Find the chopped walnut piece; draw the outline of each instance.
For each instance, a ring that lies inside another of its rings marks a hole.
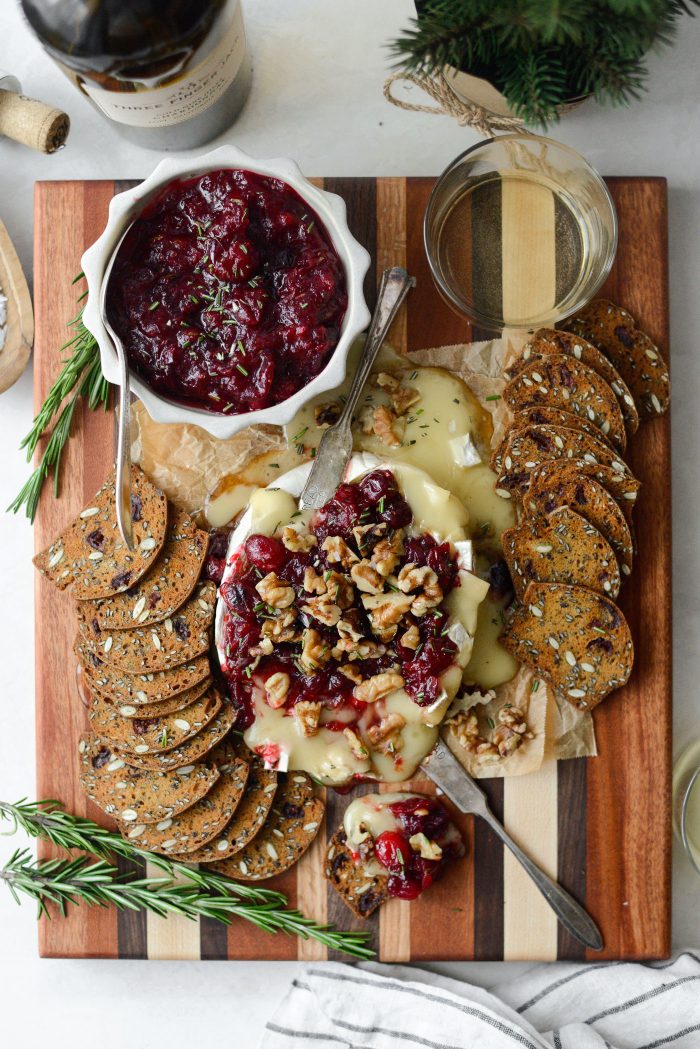
[[[304,575],[303,585],[306,592],[320,595],[325,594],[327,589],[325,581],[321,575],[316,572],[314,568],[309,566],[305,568]]]
[[[267,636],[263,636],[260,640],[258,644],[254,646],[250,649],[251,655],[255,656],[262,655],[268,655],[272,654],[274,647],[271,639]]]
[[[275,572],[270,572],[257,583],[255,588],[265,603],[272,608],[283,609],[288,607],[295,601],[295,593],[293,588],[283,580],[279,578]]]
[[[435,572],[428,566],[419,567],[412,563],[408,563],[402,567],[398,577],[397,584],[400,590],[406,594],[420,588],[421,592],[416,596],[412,608],[413,614],[419,617],[424,615],[427,611],[439,605],[443,598],[443,592]]]
[[[363,760],[368,757],[368,751],[364,743],[357,733],[352,728],[348,727],[343,730],[343,734],[348,743],[351,752],[356,759]]]
[[[312,737],[317,733],[322,706],[321,702],[307,701],[300,701],[295,704],[293,708],[293,713],[302,732],[305,737]]]
[[[442,856],[442,848],[435,842],[430,840],[422,831],[413,835],[408,839],[412,850],[419,853],[422,858],[430,860],[440,860]]]
[[[400,731],[406,723],[404,718],[399,713],[390,713],[377,724],[370,727],[367,732],[368,737],[373,745],[384,752],[392,753],[401,749]]]
[[[355,540],[361,553],[365,552],[371,549],[382,535],[386,532],[386,522],[381,522],[373,526],[372,524],[354,526],[352,530]]]
[[[330,647],[319,632],[312,628],[308,628],[303,631],[302,640],[302,652],[300,658],[300,662],[305,671],[316,672],[328,661],[331,655]]]
[[[342,411],[342,407],[340,403],[335,401],[321,403],[315,406],[314,411],[314,415],[316,426],[320,428],[325,428],[335,424],[338,420]]]
[[[364,559],[351,567],[350,573],[352,580],[360,591],[371,594],[380,594],[384,588],[384,581],[381,575],[372,566],[369,560]]]
[[[349,609],[345,613],[338,621],[336,625],[338,633],[341,638],[345,637],[349,638],[353,641],[358,641],[363,637],[359,611],[356,609]]]
[[[266,700],[269,706],[275,709],[283,707],[289,690],[290,682],[290,677],[287,673],[281,672],[276,672],[266,679],[264,685],[266,696]]]
[[[399,416],[403,415],[422,398],[418,390],[413,387],[401,385],[396,389],[392,391],[390,395],[394,410]]]
[[[328,563],[333,564],[340,563],[344,568],[348,568],[358,560],[357,556],[342,537],[338,536],[328,536],[323,542],[322,549],[327,555]]]
[[[275,643],[279,643],[293,641],[297,639],[296,620],[297,616],[295,608],[289,608],[283,610],[272,619],[265,619],[262,624],[261,631],[264,639],[266,638]]]
[[[527,733],[527,725],[523,718],[521,710],[508,702],[498,711],[498,719],[500,723],[518,733],[523,734]]]
[[[404,647],[412,650],[416,650],[420,643],[420,636],[418,628],[414,623],[406,630],[399,640],[400,644]]]
[[[338,668],[339,672],[356,684],[361,684],[364,680],[361,672],[349,662],[345,664],[341,664]]]
[[[326,584],[327,590],[332,599],[342,610],[351,609],[355,602],[354,590],[351,581],[339,573],[334,571],[330,571],[324,574],[324,580]]]
[[[500,725],[493,734],[492,742],[497,749],[500,756],[504,758],[515,752],[522,744],[524,739],[523,735],[504,725]]]
[[[374,408],[372,419],[372,428],[375,435],[385,444],[389,447],[400,447],[402,438],[396,427],[399,421],[394,413],[385,405]]]
[[[475,752],[477,743],[480,740],[477,716],[474,713],[461,711],[449,720],[449,724],[453,731],[460,745],[470,752]]]
[[[375,379],[376,385],[385,390],[390,392],[399,388],[400,384],[400,380],[395,376],[386,372],[381,372],[377,374]]]
[[[301,607],[301,611],[306,613],[325,625],[330,626],[335,626],[341,618],[341,610],[338,605],[332,603],[331,595],[327,594],[311,598]]]
[[[348,637],[340,637],[331,651],[334,659],[339,660],[346,657],[350,660],[371,659],[379,658],[386,653],[386,649],[384,645],[370,640],[365,640],[355,641]]]
[[[373,703],[404,685],[404,677],[398,672],[384,672],[377,675],[372,676],[356,686],[353,692],[354,697],[362,702]]]
[[[397,626],[403,616],[410,610],[414,600],[412,596],[391,591],[391,592],[375,595],[362,595],[362,602],[369,615],[373,633],[382,641],[389,641],[394,637],[397,631]]]
[[[403,551],[403,530],[399,529],[389,537],[378,542],[373,549],[370,560],[373,567],[382,577],[386,578],[391,574],[398,563],[400,555]]]
[[[316,536],[311,533],[298,531],[291,526],[285,526],[282,531],[282,542],[286,549],[292,552],[308,552],[316,545],[317,541]]]

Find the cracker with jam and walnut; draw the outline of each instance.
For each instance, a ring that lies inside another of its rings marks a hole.
[[[106,598],[124,591],[135,585],[148,571],[159,555],[166,538],[168,513],[167,501],[163,493],[152,484],[140,468],[132,466],[131,474],[133,551],[128,550],[117,527],[115,493],[115,474],[113,470],[92,501],[47,549],[36,555],[33,560],[39,571],[61,589],[69,589],[71,596],[79,600]]]
[[[282,873],[294,864],[312,843],[321,826],[325,807],[323,801],[315,795],[311,778],[303,772],[290,772],[280,778],[272,809],[262,828],[245,847],[230,858],[211,864],[213,869],[236,880],[255,881],[266,879]]]
[[[206,582],[197,587],[190,598],[172,617],[160,622],[125,630],[102,630],[92,613],[93,609],[86,604],[79,605],[77,610],[79,630],[92,654],[114,667],[130,673],[154,673],[187,663],[208,651],[216,601],[216,584]]]
[[[208,533],[197,529],[189,514],[171,507],[167,539],[156,562],[137,584],[122,593],[99,602],[94,609],[94,617],[102,630],[129,629],[148,626],[168,619],[187,601],[196,586],[207,553]]]
[[[172,772],[143,771],[130,768],[118,754],[112,750],[106,740],[91,734],[81,736],[78,747],[81,761],[80,781],[84,791],[104,812],[127,823],[152,824],[180,814],[207,795],[219,778],[221,772],[215,767],[197,763]]]

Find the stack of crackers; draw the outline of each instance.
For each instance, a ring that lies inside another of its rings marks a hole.
[[[248,751],[232,728],[237,714],[214,679],[210,656],[216,601],[216,584],[201,578],[209,538],[187,514],[172,506],[139,468],[131,468],[134,551],[126,549],[116,523],[114,471],[92,501],[35,562],[42,574],[77,600],[78,632],[75,649],[92,732],[80,738],[81,782],[88,796],[116,821],[122,835],[138,847],[187,862],[214,864],[221,873],[244,880],[256,880],[276,875],[296,861],[314,838],[322,822],[323,804],[314,794],[312,779],[302,772],[279,776]]]
[[[635,545],[631,514],[640,486],[624,459],[626,448],[641,422],[666,412],[669,401],[669,373],[660,352],[627,311],[607,301],[597,299],[572,318],[564,331],[540,328],[509,367],[503,398],[511,414],[509,427],[490,464],[498,474],[497,492],[517,503],[519,524],[503,533],[502,542],[518,601],[500,639],[518,660],[548,679],[556,691],[580,709],[590,709],[627,680],[633,666],[633,645],[627,621],[615,603],[625,578],[632,572]]]

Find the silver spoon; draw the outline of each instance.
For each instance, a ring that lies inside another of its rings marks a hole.
[[[394,267],[384,271],[379,289],[377,302],[361,357],[346,401],[338,421],[323,433],[311,471],[301,494],[299,506],[303,509],[317,509],[323,506],[334,494],[342,480],[346,466],[352,454],[352,442],[351,423],[354,410],[365,383],[390,326],[410,289],[415,286],[416,280],[400,267]]]
[[[422,763],[421,768],[461,812],[474,814],[484,819],[524,868],[556,915],[559,921],[577,941],[594,950],[601,950],[604,945],[601,934],[596,924],[581,905],[537,866],[513,840],[489,808],[486,797],[473,779],[460,764],[444,742],[440,740],[428,758]]]
[[[118,358],[120,374],[119,383],[117,449],[116,468],[116,512],[118,527],[128,550],[134,550],[131,503],[130,392],[129,372],[126,352],[121,339],[112,326],[107,313],[106,300],[111,273],[117,254],[126,235],[133,223],[127,227],[111,255],[102,280],[99,304],[102,322],[113,343]]]

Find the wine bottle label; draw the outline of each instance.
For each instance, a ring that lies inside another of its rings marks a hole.
[[[117,122],[134,127],[151,128],[179,124],[204,112],[220,98],[238,74],[246,54],[246,41],[240,0],[233,0],[230,22],[219,40],[203,59],[184,72],[181,76],[156,88],[122,92],[105,89],[84,78],[80,77],[80,86],[106,116]]]

